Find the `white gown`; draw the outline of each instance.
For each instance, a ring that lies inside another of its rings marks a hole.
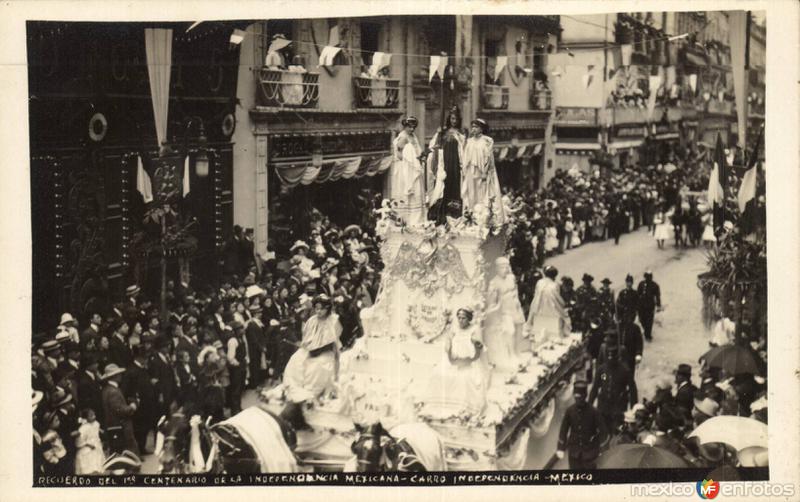
[[[394,158],[390,172],[390,191],[389,198],[399,202],[397,213],[408,225],[414,225],[426,221],[426,216],[423,167],[419,160],[422,150],[417,138],[403,131],[395,139],[393,145],[393,154]],[[401,150],[397,150],[401,143],[405,143]]]
[[[488,209],[490,199],[493,200],[492,209],[494,216],[494,224],[499,226],[505,222],[505,210],[502,200],[502,194],[494,162],[493,139],[487,136],[483,135],[479,137],[471,137],[467,140],[463,155],[464,161],[463,173],[464,177],[464,185],[462,189],[462,197],[465,210],[474,210],[475,206],[480,204]]]
[[[317,398],[332,386],[335,378],[335,351],[327,351],[315,357],[310,357],[310,351],[323,347],[332,343],[336,345],[336,351],[340,346],[339,336],[343,330],[336,314],[330,314],[324,321],[315,315],[308,319],[303,326],[303,338],[301,346],[290,358],[284,372],[284,382],[289,400],[296,402],[301,402]]]
[[[530,307],[526,328],[527,333],[532,337],[533,347],[537,346],[553,337],[567,336],[571,330],[569,317],[565,309],[564,301],[560,294],[559,284],[546,276],[537,282],[533,300]]]
[[[497,294],[498,309],[487,316],[485,336],[488,359],[496,368],[509,370],[516,368],[518,359],[515,340],[517,333],[525,322],[524,314],[520,304],[516,284],[513,275],[509,273],[504,278],[496,277],[490,282],[489,291],[490,298]]]

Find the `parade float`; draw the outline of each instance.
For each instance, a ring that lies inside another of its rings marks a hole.
[[[584,351],[581,334],[555,336],[533,342],[519,334],[523,326],[516,326],[516,347],[524,349],[498,355],[494,338],[502,329],[509,329],[507,317],[487,312],[487,293],[495,272],[495,260],[504,255],[507,226],[493,229],[490,216],[477,214],[450,221],[448,225],[435,226],[431,221],[409,228],[386,216],[378,223],[378,234],[382,237],[381,254],[385,267],[375,305],[360,312],[365,335],[341,355],[339,378],[335,389],[306,407],[305,418],[314,431],[298,431],[297,456],[319,469],[342,470],[352,457],[351,446],[361,427],[380,421],[387,430],[395,425],[424,422],[437,432],[444,444],[448,470],[513,470],[525,468],[543,468],[555,450],[553,430],[569,400],[570,379],[583,362]],[[465,412],[449,401],[440,370],[447,365],[446,337],[440,335],[456,321],[457,310],[464,308],[473,311],[475,324],[487,349],[474,364],[479,366],[484,384],[478,405]],[[277,412],[283,403],[279,387],[263,394],[268,406]],[[539,466],[527,462],[528,451],[541,450]]]

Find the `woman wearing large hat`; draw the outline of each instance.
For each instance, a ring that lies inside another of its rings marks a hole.
[[[287,405],[281,415],[297,428],[307,427],[302,414],[302,403],[315,399],[331,388],[334,382],[338,378],[339,352],[341,347],[340,338],[342,328],[337,314],[333,313],[333,304],[331,298],[323,293],[313,299],[314,314],[303,324],[301,345],[289,360],[284,372],[284,382],[287,388]]]
[[[398,134],[393,143],[393,161],[389,175],[390,182],[389,189],[389,198],[399,202],[397,213],[408,224],[413,225],[424,221],[426,217],[426,211],[424,205],[424,189],[423,168],[419,158],[422,153],[422,149],[415,133],[419,121],[413,115],[402,119],[403,130]]]
[[[265,61],[265,65],[271,69],[275,70],[280,69],[284,69],[287,67],[286,58],[282,52],[287,47],[291,44],[291,40],[288,40],[284,34],[279,33],[272,36]]]
[[[464,189],[462,194],[464,205],[464,209],[474,211],[476,206],[480,205],[488,210],[490,202],[494,217],[493,224],[502,225],[505,220],[505,211],[502,201],[502,195],[494,161],[493,139],[486,135],[489,130],[488,123],[479,117],[471,122],[470,137],[467,141],[464,149],[463,160]]]

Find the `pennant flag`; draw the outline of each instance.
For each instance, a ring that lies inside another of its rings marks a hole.
[[[737,197],[740,211],[744,214],[747,203],[755,198],[756,190],[757,167],[754,166],[747,170],[742,180]]]
[[[183,178],[182,183],[182,196],[185,198],[190,191],[190,185],[189,156],[187,155],[185,159],[184,166]]]
[[[697,86],[697,74],[690,74],[689,77],[689,85],[693,93],[696,94]]]
[[[725,195],[727,184],[728,169],[723,146],[720,135],[718,133],[713,160],[713,168],[709,180],[707,200],[709,204],[713,204],[713,226],[715,230],[720,229],[724,223],[724,213]]]
[[[140,155],[138,158],[137,175],[137,181],[136,183],[137,189],[142,196],[145,203],[150,203],[153,199],[152,186],[150,177],[144,168]]]
[[[441,64],[442,56],[431,56],[429,68],[429,83],[437,73]],[[441,79],[441,73],[440,76]]]
[[[246,33],[245,31],[237,29],[235,29],[231,35],[230,38],[230,44],[234,45],[238,45],[244,40]]]
[[[330,46],[325,46],[320,54],[319,59],[318,65],[321,67],[332,66],[335,58],[338,53],[342,50],[341,47],[337,47],[328,45]]]
[[[743,11],[730,11],[729,16],[729,31],[733,84],[737,113],[738,137],[739,144],[744,148],[746,144],[747,120],[747,111],[746,100],[748,83],[747,78],[748,72],[745,67],[746,61],[745,53],[747,49],[747,21],[748,13]]]
[[[742,213],[740,219],[740,227],[743,233],[748,234],[755,232],[758,225],[758,209],[756,203],[756,198],[758,187],[758,155],[763,138],[764,130],[762,126],[755,147],[751,154],[748,169],[743,177],[738,193],[737,200],[740,212]]]
[[[631,58],[633,50],[632,44],[625,44],[620,47],[622,64],[624,66],[630,66],[631,62]]]
[[[494,70],[494,80],[496,81],[499,79],[500,75],[507,65],[508,61],[508,56],[498,56],[496,59],[496,64]]]
[[[649,87],[650,93],[648,98],[647,107],[647,116],[648,120],[652,119],[656,103],[657,92],[661,84],[661,76],[657,75],[655,76],[649,76]]]
[[[332,46],[336,46],[340,45],[341,40],[340,39],[340,32],[339,25],[337,24],[330,28],[328,41],[328,45]]]

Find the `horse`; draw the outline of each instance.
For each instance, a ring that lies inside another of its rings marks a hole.
[[[384,427],[378,422],[366,427],[356,425],[359,435],[350,448],[356,456],[356,472],[413,472],[442,471],[446,470],[444,446],[438,434],[425,424],[419,423],[404,424],[393,428],[390,433]]]
[[[193,415],[182,407],[173,412],[169,417],[164,417],[159,421],[156,451],[160,466],[160,473],[216,473],[237,474],[262,473],[262,465],[255,448],[232,423],[236,416],[255,413],[245,410],[228,421],[210,424],[210,416],[204,423],[198,415]],[[294,451],[297,443],[294,429],[285,421],[261,407],[255,407],[258,411],[271,417],[279,426],[281,437],[290,451]]]

